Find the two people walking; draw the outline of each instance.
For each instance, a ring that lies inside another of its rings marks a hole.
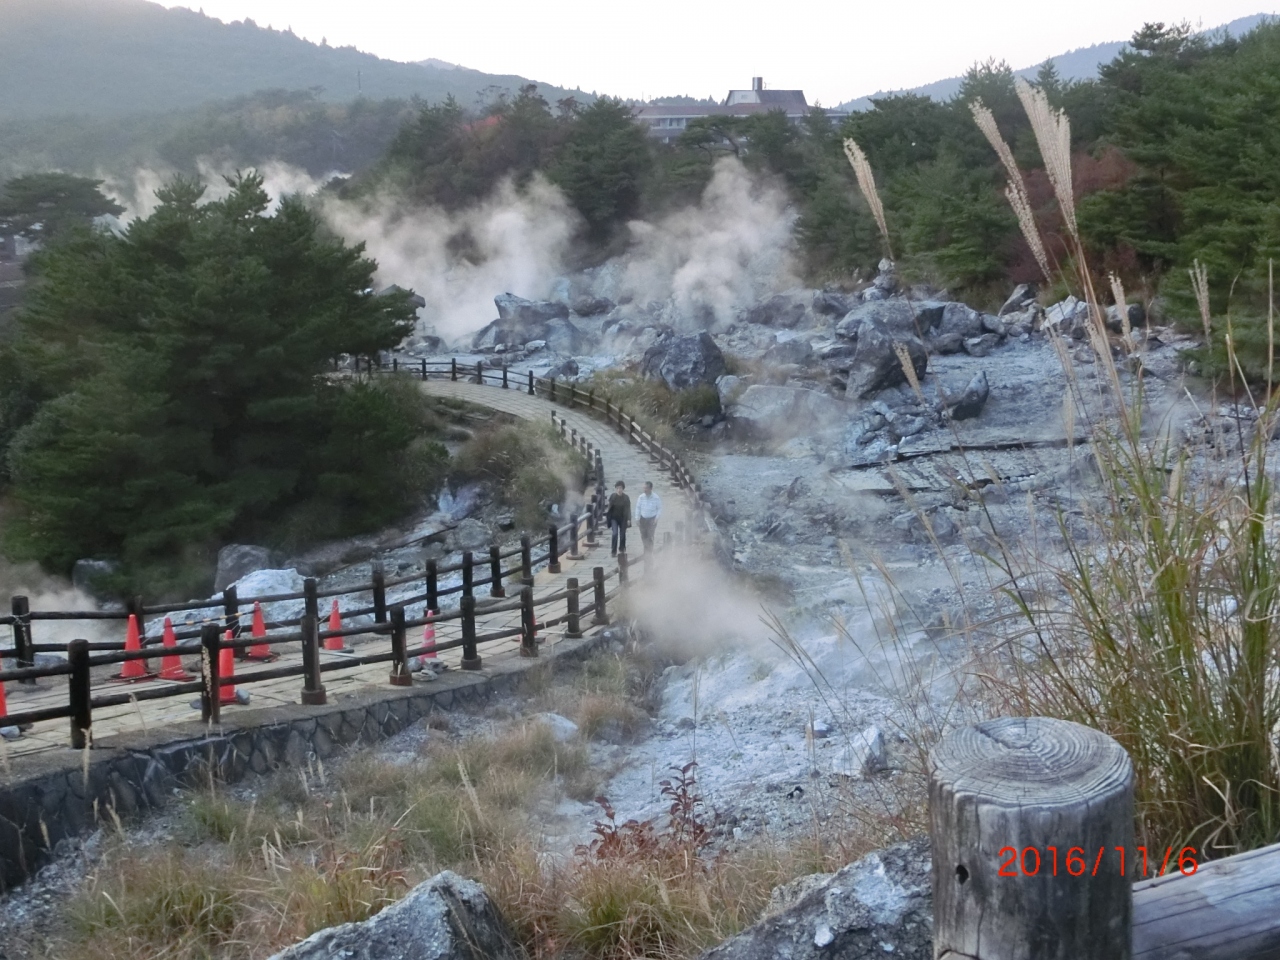
[[[639,527],[643,546],[646,553],[653,549],[655,527],[662,510],[661,498],[654,492],[652,482],[644,482],[644,492],[637,498],[633,509],[630,498],[625,491],[625,483],[620,480],[615,485],[615,491],[610,497],[606,514],[611,532],[611,555],[616,556],[619,551],[626,552],[626,531],[634,518]]]

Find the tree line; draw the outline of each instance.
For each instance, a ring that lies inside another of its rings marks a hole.
[[[340,382],[331,376],[334,358],[392,349],[410,331],[414,315],[405,293],[375,295],[373,262],[329,231],[305,198],[284,198],[273,213],[258,174],[231,177],[228,197],[208,203],[198,183],[178,177],[159,192],[159,208],[121,233],[88,227],[94,217],[120,212],[94,182],[56,173],[11,179],[0,192],[0,225],[40,240],[45,246],[30,262],[27,301],[0,335],[0,464],[7,552],[65,572],[78,557],[103,556],[121,561],[120,585],[189,592],[208,575],[213,551],[234,539],[295,546],[375,528],[394,520],[436,488],[449,466],[439,427],[416,390],[395,382]],[[891,245],[904,273],[990,306],[1014,283],[1040,278],[1003,195],[1005,173],[969,113],[975,99],[990,109],[1027,177],[1028,193],[1052,258],[1067,257],[1051,189],[1006,64],[985,63],[970,69],[956,98],[944,103],[913,95],[890,96],[838,123],[819,109],[795,125],[780,113],[698,119],[670,146],[652,141],[623,101],[562,99],[552,106],[530,86],[480,112],[451,101],[414,107],[381,158],[363,174],[333,189],[351,199],[395,189],[407,204],[459,209],[488,196],[503,179],[544,176],[558,185],[583,219],[583,250],[598,258],[625,245],[628,219],[661,214],[697,199],[720,158],[730,155],[787,190],[798,210],[797,245],[812,283],[869,275],[885,250],[843,154],[847,137],[866,151],[884,198]],[[1194,35],[1186,26],[1146,26],[1095,81],[1063,83],[1047,65],[1035,81],[1071,119],[1074,183],[1089,269],[1118,275],[1149,302],[1159,298],[1171,316],[1195,316],[1187,270],[1198,261],[1208,273],[1213,313],[1231,312],[1237,349],[1252,376],[1265,368],[1270,266],[1279,245],[1280,25],[1265,24],[1239,40]]]
[[[563,188],[595,244],[614,236],[632,217],[656,215],[697,198],[718,158],[735,154],[747,167],[786,186],[800,213],[797,240],[811,281],[837,281],[868,274],[885,252],[843,155],[843,139],[855,139],[871,161],[884,201],[894,250],[907,274],[991,305],[1014,283],[1038,279],[1039,272],[1003,196],[1005,173],[971,116],[970,104],[979,98],[991,111],[1027,177],[1029,194],[1053,256],[1065,258],[1053,195],[1007,64],[988,61],[970,68],[956,97],[944,103],[910,93],[876,99],[870,109],[838,121],[816,108],[799,124],[778,112],[742,117],[709,117],[692,121],[674,144],[662,145],[645,136],[627,104],[604,97],[585,108],[569,97],[551,106],[532,86],[476,114],[453,102],[423,106],[401,129],[379,165],[343,188],[349,197],[392,185],[412,202],[456,208],[485,197],[504,176],[523,181],[538,171]],[[1240,39],[1195,34],[1187,25],[1148,24],[1094,80],[1063,82],[1049,63],[1034,81],[1071,120],[1073,164],[1081,227],[1093,270],[1115,273],[1148,299],[1164,293],[1174,312],[1190,307],[1186,270],[1197,258],[1209,270],[1216,313],[1232,307],[1256,317],[1265,294],[1266,265],[1280,236],[1276,170],[1280,72],[1280,24],[1266,23]]]

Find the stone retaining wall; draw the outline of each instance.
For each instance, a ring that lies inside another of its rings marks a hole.
[[[283,766],[303,767],[311,757],[324,760],[350,746],[373,743],[394,735],[430,713],[513,693],[522,673],[542,661],[513,657],[488,661],[483,673],[448,672],[431,681],[408,687],[373,688],[318,707],[293,706],[231,712],[217,728],[194,722],[147,733],[114,736],[95,743],[92,750],[25,756],[0,766],[0,893],[17,885],[39,869],[66,842],[114,816],[124,819],[161,807],[183,789],[209,783],[210,779],[233,783],[251,774],[266,774]],[[612,636],[607,628],[577,640],[559,640],[548,653],[558,662],[579,660]]]

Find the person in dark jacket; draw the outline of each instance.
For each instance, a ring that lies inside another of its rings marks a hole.
[[[631,521],[632,509],[630,498],[625,492],[625,483],[620,480],[615,485],[615,492],[610,496],[606,515],[611,531],[611,556],[616,556],[619,551],[626,552],[626,531]]]

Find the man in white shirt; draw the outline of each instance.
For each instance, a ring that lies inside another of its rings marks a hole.
[[[660,498],[653,490],[653,484],[645,481],[643,492],[635,501],[635,517],[637,521],[645,554],[653,550],[654,534],[657,520],[661,513],[662,505]]]

